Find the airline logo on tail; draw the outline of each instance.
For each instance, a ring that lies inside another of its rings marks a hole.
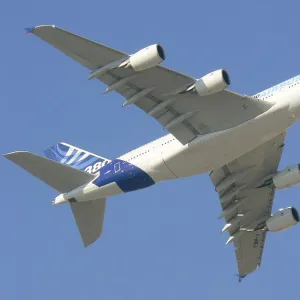
[[[99,171],[99,169],[108,164],[111,160],[105,158],[86,151],[66,143],[58,143],[48,148],[44,151],[46,156],[51,159],[56,161],[70,166],[77,169],[88,172],[93,174]]]

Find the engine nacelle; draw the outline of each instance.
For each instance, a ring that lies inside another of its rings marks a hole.
[[[157,44],[155,44],[145,48],[130,56],[129,61],[130,66],[136,71],[140,71],[148,69],[156,66],[165,60],[165,54],[164,50],[161,45]]]
[[[273,182],[275,187],[278,189],[282,189],[294,186],[295,185],[300,183],[300,167],[298,164],[296,165],[289,166],[284,169],[283,170],[278,172],[273,178]]]
[[[196,81],[195,85],[195,89],[197,92],[199,96],[205,96],[213,94],[221,91],[228,87],[230,84],[230,79],[229,75],[226,70],[221,69],[219,70],[218,70],[208,74],[201,78]]]
[[[266,221],[266,225],[267,229],[271,232],[278,232],[282,230],[284,230],[295,225],[299,222],[299,215],[297,210],[293,207],[287,207],[289,208],[280,209],[277,213],[272,216]]]

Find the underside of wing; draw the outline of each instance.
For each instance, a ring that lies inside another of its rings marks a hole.
[[[112,61],[120,59],[128,56],[127,54],[117,50],[111,48],[94,41],[85,38],[62,29],[54,25],[41,25],[32,28],[28,31],[33,34],[37,36],[54,47],[73,59],[89,69],[92,70],[102,65],[106,65]]]
[[[261,183],[265,182],[269,182],[268,179],[277,172],[278,165],[282,154],[284,144],[285,132],[280,135],[221,168],[214,170],[210,175],[220,199],[222,210],[220,217],[225,218],[225,224],[222,231],[229,231],[229,237],[227,243],[233,242],[235,250],[237,264],[240,278],[244,277],[260,266],[266,237],[266,232],[262,230],[258,229],[260,224],[270,217],[271,213],[275,191],[274,185]]]
[[[268,110],[273,104],[264,101],[225,90],[220,90],[212,94],[199,96],[198,89],[192,88],[198,80],[195,78],[158,65],[141,70],[137,68],[129,67],[127,61],[130,55],[85,38],[52,25],[42,25],[29,29],[32,33],[64,53],[92,71],[90,78],[97,78],[108,86],[106,92],[114,91],[126,98],[123,107],[131,104],[135,105],[154,118],[183,144],[190,142],[197,136],[221,130],[227,129],[240,124]],[[214,72],[205,76],[213,76]],[[225,81],[229,84],[229,79]]]

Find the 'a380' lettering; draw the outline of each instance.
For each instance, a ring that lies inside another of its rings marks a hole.
[[[98,162],[93,165],[89,166],[85,169],[85,172],[91,173],[95,173],[108,162],[106,161],[102,161],[104,162]]]

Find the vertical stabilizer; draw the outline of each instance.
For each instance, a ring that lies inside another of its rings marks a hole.
[[[61,163],[86,172],[95,174],[98,170],[111,161],[111,160],[89,152],[69,144],[62,142],[60,142],[48,148],[44,151],[46,156],[51,159]]]

